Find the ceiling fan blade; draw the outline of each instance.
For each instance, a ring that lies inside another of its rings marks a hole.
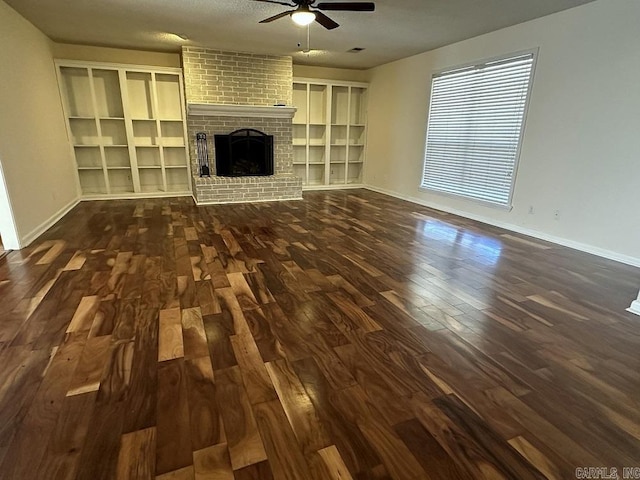
[[[287,6],[295,7],[297,5],[290,3],[282,2],[274,0],[255,0],[253,1],[258,1],[260,2],[277,4]]]
[[[372,2],[338,2],[328,3],[324,2],[316,5],[315,4],[315,8],[322,10],[329,11],[369,11],[367,12],[375,11],[375,4]]]
[[[335,28],[339,27],[339,24],[334,21],[326,15],[323,13],[319,11],[313,11],[316,15],[315,21],[317,22],[325,28],[329,30],[335,29]]]
[[[286,11],[268,18],[261,21],[258,23],[269,23],[289,15],[294,11]]]

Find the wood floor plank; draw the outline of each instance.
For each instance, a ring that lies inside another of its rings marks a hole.
[[[383,328],[373,319],[345,296],[338,293],[328,293],[327,296],[336,304],[339,309],[343,311],[346,316],[355,321],[359,328],[366,332],[370,332],[380,330]]]
[[[262,358],[266,362],[272,361],[281,358],[285,355],[282,346],[273,333],[268,321],[263,310],[259,308],[254,310],[246,311],[245,316],[251,333]]]
[[[91,327],[93,323],[94,317],[99,305],[99,296],[86,296],[88,297],[83,297],[67,329],[67,333],[81,331],[88,331]]]
[[[355,423],[344,413],[340,409],[336,408],[332,400],[334,393],[328,382],[313,359],[309,358],[293,362],[293,368],[312,401],[317,412],[345,462],[353,476],[364,475],[380,464],[381,460]]]
[[[471,480],[475,477],[471,473],[467,471],[457,462],[441,447],[433,436],[416,419],[412,419],[394,426],[394,429],[422,466],[425,472],[425,478],[433,479],[442,478],[452,478],[463,480]]]
[[[232,335],[231,340],[233,348],[248,396],[250,402],[255,405],[263,402],[277,399],[277,396],[258,349],[252,336],[248,334],[241,335]]]
[[[189,466],[173,471],[169,472],[156,476],[156,480],[195,480],[195,472],[193,466]]]
[[[326,466],[331,480],[352,480],[352,477],[340,455],[340,454],[334,444],[318,451],[319,454]]]
[[[419,478],[424,475],[422,468],[408,448],[391,428],[380,419],[378,409],[373,409],[369,403],[370,399],[358,385],[338,392],[334,396],[334,405],[343,411],[348,418],[357,425],[364,436],[378,454],[389,473],[395,478],[404,479]]]
[[[508,440],[509,444],[541,472],[547,479],[552,480],[563,478],[563,475],[556,464],[549,458],[528,441],[526,437],[518,436]]]
[[[235,294],[232,288],[219,288],[215,290],[216,297],[224,314],[231,317],[233,320],[233,330],[236,335],[246,334],[249,333],[248,326],[241,307]]]
[[[77,478],[92,478],[103,480],[111,479],[116,475],[119,449],[125,412],[123,402],[110,403],[97,400],[89,423],[87,432],[78,461]]]
[[[278,360],[266,364],[267,369],[289,422],[304,454],[318,451],[331,445],[331,441],[303,385],[290,364],[283,360]]]
[[[238,272],[228,274],[227,276],[232,289],[243,311],[252,310],[259,307],[258,302],[245,277],[245,274]]]
[[[181,310],[178,308],[164,309],[159,311],[158,360],[160,362],[184,357],[184,345],[181,320]]]
[[[23,478],[33,477],[47,446],[46,442],[40,441],[42,437],[48,438],[54,430],[63,405],[63,400],[73,372],[84,357],[82,353],[85,347],[85,340],[80,336],[71,337],[69,342],[57,350],[46,370],[47,374],[45,380],[41,383],[21,424],[21,428],[14,437],[12,446],[6,454],[5,460],[1,467],[8,477]]]
[[[186,359],[193,359],[208,355],[209,351],[203,320],[202,313],[200,307],[195,307],[182,310],[181,322],[182,328],[182,334],[184,345],[184,355]]]
[[[398,394],[389,383],[385,381],[385,375],[381,372],[377,371],[365,360],[353,345],[344,345],[335,349],[342,361],[352,374],[366,395],[376,407],[380,415],[391,425],[410,419],[412,415],[406,407],[406,398]]]
[[[271,292],[268,288],[266,284],[264,275],[260,269],[256,269],[256,271],[245,274],[244,276],[255,297],[261,305],[276,302]]]
[[[233,328],[233,318],[226,312],[216,315],[208,315],[203,317],[209,352],[214,370],[224,369],[238,364],[235,356],[231,342],[231,337],[234,333]]]
[[[235,480],[274,480],[274,478],[270,465],[268,461],[263,461],[258,463],[251,465],[235,471],[234,474]]]
[[[122,435],[117,468],[117,478],[120,480],[147,480],[155,478],[155,460],[156,438],[156,431],[154,427]]]
[[[111,336],[103,336],[90,338],[85,343],[82,355],[74,373],[67,392],[67,396],[82,394],[98,390],[108,356],[111,343]]]
[[[261,403],[254,406],[256,421],[264,442],[265,449],[275,478],[286,480],[294,480],[312,477],[302,452],[296,443],[295,437],[280,403],[274,400]]]
[[[214,371],[216,382],[216,399],[220,408],[224,424],[232,467],[236,470],[266,460],[267,458],[263,443],[257,428],[256,421],[246,393],[239,368],[237,366]]]
[[[217,314],[222,312],[219,304],[215,297],[212,281],[196,282],[196,289],[197,301],[200,307],[202,315]]]
[[[159,475],[177,470],[192,465],[192,455],[190,431],[189,409],[187,397],[187,384],[183,359],[175,359],[161,363],[158,367],[158,390],[157,423],[156,474]]]
[[[79,466],[78,462],[89,426],[98,392],[93,392],[83,395],[79,395],[65,398],[53,432],[48,441],[46,452],[33,478],[45,478],[74,479]]]
[[[190,420],[191,442],[194,451],[204,449],[208,447],[227,442],[219,407],[215,401],[216,393],[216,388],[214,380],[214,374],[209,356],[207,356],[185,361],[185,373],[187,378],[188,400]]]
[[[125,399],[126,407],[123,430],[124,433],[140,430],[156,425],[156,414],[158,403],[157,397],[159,392],[158,387],[158,322],[159,312],[155,309],[151,309],[138,306],[134,314],[135,324],[133,332],[134,341],[133,350],[133,360],[127,397]]]
[[[577,467],[638,465],[640,429],[637,317],[625,312],[640,286],[640,269],[508,232],[502,229],[365,190],[305,192],[303,201],[198,206],[188,197],[82,202],[25,249],[0,257],[0,472],[2,480],[149,478],[249,480],[421,479],[504,479],[574,478]]]
[[[195,480],[234,480],[234,474],[231,465],[228,449],[226,443],[222,443],[199,450],[194,451],[193,455],[194,461],[194,466]]]
[[[454,396],[448,395],[436,399],[432,402],[450,419],[476,442],[484,448],[484,459],[494,457],[494,463],[507,478],[513,477],[522,478],[543,479],[544,475],[536,469],[504,440],[491,429],[458,399]]]

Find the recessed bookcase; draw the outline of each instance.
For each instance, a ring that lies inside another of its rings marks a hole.
[[[299,78],[295,78],[293,86],[293,103],[297,110],[293,120],[294,173],[302,178],[304,189],[331,188],[360,185],[362,181],[366,135],[366,114],[367,84],[361,83]]]
[[[165,68],[58,60],[56,64],[70,143],[76,161],[79,185],[83,197],[100,197],[161,196],[167,194],[188,194],[191,190],[182,76],[181,70]]]

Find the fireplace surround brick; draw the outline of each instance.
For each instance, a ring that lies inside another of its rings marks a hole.
[[[292,58],[287,56],[276,56],[235,52],[227,52],[197,47],[183,47],[182,55],[187,103],[255,105],[273,105],[279,102],[284,102],[289,106],[292,102],[292,89],[293,75]]]
[[[197,115],[188,113],[187,124],[192,165],[194,194],[198,203],[222,203],[298,199],[302,198],[301,179],[293,174],[292,119],[266,116]],[[196,47],[183,47],[182,55],[185,80],[185,95],[188,104],[227,105],[266,107],[282,102],[291,106],[293,78],[291,57],[285,57],[220,51]],[[261,177],[215,177],[215,148],[213,140],[215,134],[228,134],[240,128],[253,128],[274,136],[274,175]],[[198,171],[195,137],[196,132],[205,132],[207,136],[211,174],[211,178],[199,178]]]
[[[235,117],[189,115],[187,123],[189,132],[205,132],[209,141],[209,151],[212,173],[215,173],[215,147],[213,140],[213,134],[227,134],[242,128],[253,128],[274,136],[274,171],[276,175],[292,173],[293,169],[292,129],[290,119],[272,118]],[[190,153],[192,160],[192,171],[197,172],[197,160],[196,145],[193,140],[190,144]],[[189,137],[195,138],[195,133]]]

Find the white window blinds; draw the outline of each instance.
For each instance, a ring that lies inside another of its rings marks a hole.
[[[510,205],[514,179],[533,65],[533,54],[527,54],[445,72],[433,76],[428,124],[424,170],[421,186],[428,189],[459,195],[502,205]]]

